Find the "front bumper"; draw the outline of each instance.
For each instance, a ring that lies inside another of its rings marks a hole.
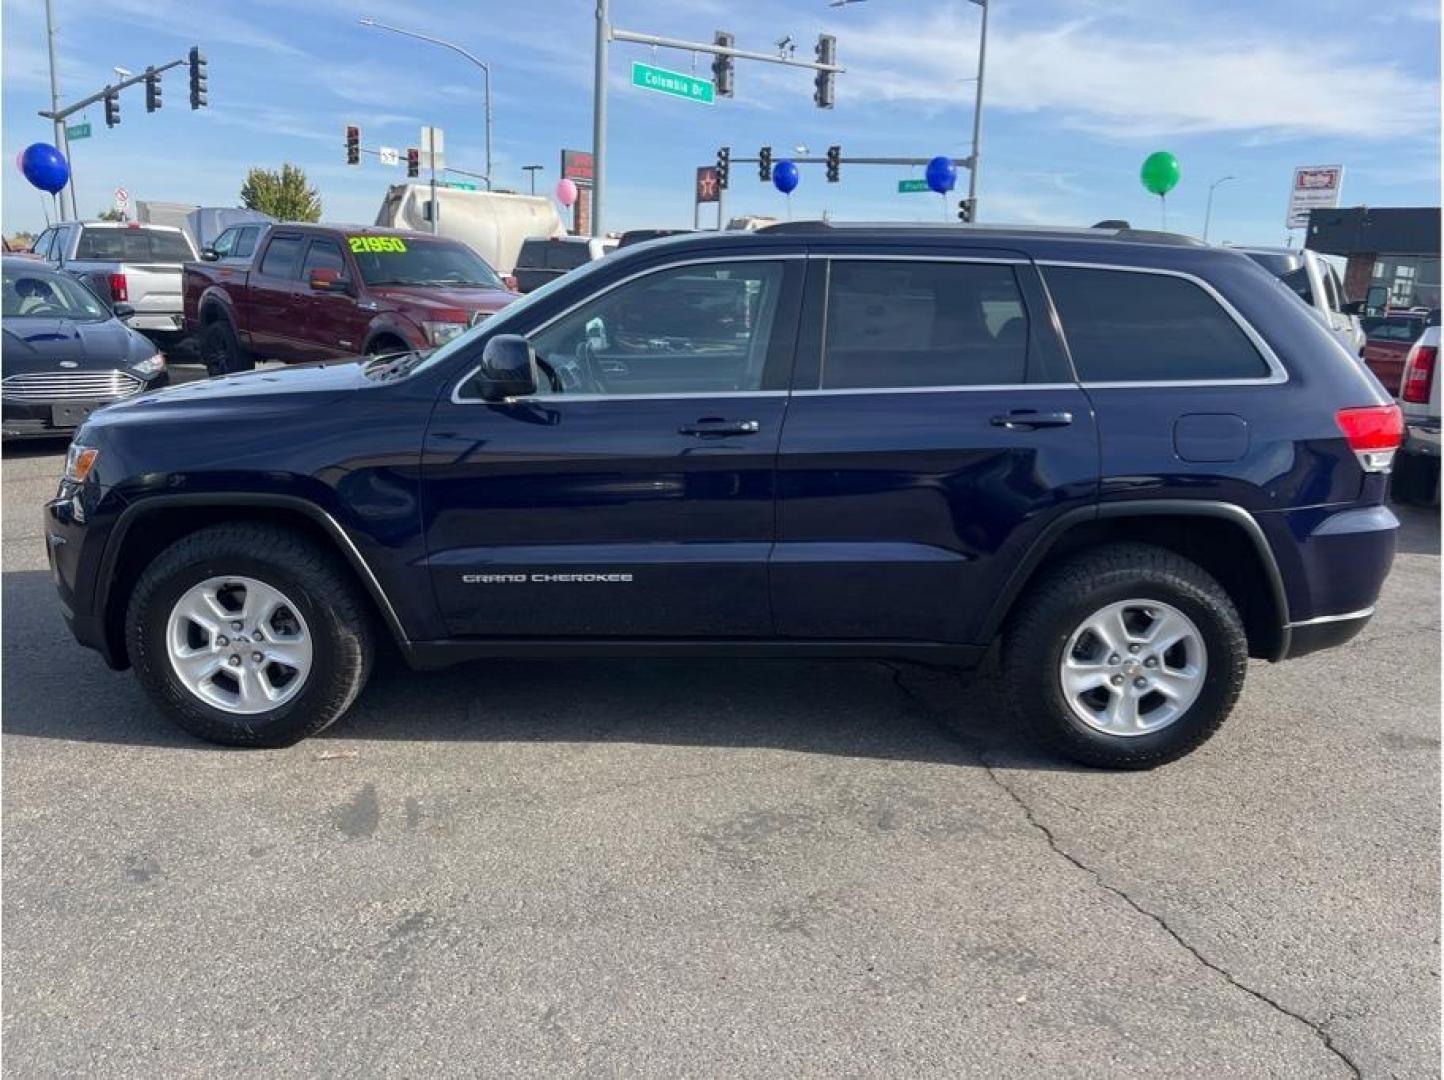
[[[1321,617],[1301,623],[1291,624],[1287,627],[1288,643],[1284,659],[1294,659],[1311,653],[1345,644],[1361,632],[1375,613],[1372,607],[1361,611]]]
[[[169,383],[168,372],[162,371],[138,390],[119,398],[109,397],[98,399],[70,399],[50,401],[21,400],[5,397],[0,403],[0,422],[4,438],[49,437],[68,435],[78,427],[97,409],[116,402],[130,400],[145,392],[165,386]]]
[[[60,493],[46,504],[42,512],[42,528],[52,580],[56,589],[63,619],[78,643],[101,653],[108,666],[118,670],[129,665],[108,639],[101,613],[95,610],[96,587],[109,526],[99,523],[114,521],[114,514],[106,507],[103,513],[98,512],[94,493],[63,489]],[[109,501],[102,493],[98,501],[102,505]]]

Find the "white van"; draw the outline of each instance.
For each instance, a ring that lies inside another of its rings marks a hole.
[[[566,230],[555,204],[548,197],[489,192],[438,186],[437,191],[439,235],[466,243],[503,276],[511,273],[524,240],[530,237],[564,236]],[[390,186],[375,220],[375,225],[427,232],[431,227],[427,211],[431,198],[430,184],[410,183]]]

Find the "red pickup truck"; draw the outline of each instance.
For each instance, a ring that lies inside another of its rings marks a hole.
[[[182,279],[185,329],[199,336],[200,354],[212,376],[250,369],[257,357],[299,362],[429,349],[446,342],[518,297],[484,260],[464,244],[428,234],[380,228],[285,223],[269,228],[248,267],[208,262],[186,263]]]

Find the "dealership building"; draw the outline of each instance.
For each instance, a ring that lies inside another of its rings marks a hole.
[[[1388,306],[1396,308],[1422,307],[1431,309],[1440,308],[1440,250],[1441,208],[1384,208],[1356,207],[1311,210],[1305,246],[1316,251],[1345,258],[1347,264],[1343,282],[1348,301],[1365,300],[1371,287],[1381,286],[1388,290]]]

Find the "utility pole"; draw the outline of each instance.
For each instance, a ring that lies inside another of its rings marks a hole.
[[[978,61],[974,118],[972,141],[971,166],[969,170],[969,189],[968,196],[972,210],[972,221],[976,222],[978,218],[977,188],[980,154],[988,16],[992,0],[971,0],[982,8],[982,15]]]
[[[544,168],[538,164],[530,164],[522,167],[524,171],[528,173],[530,185],[530,194],[534,196],[536,193],[536,173]]]
[[[60,97],[56,56],[55,30],[53,16],[53,0],[47,0],[45,4],[52,114],[60,112]],[[71,156],[64,118],[56,117],[54,124],[55,145],[65,157],[70,170],[70,176],[67,186],[69,190],[70,218],[79,219],[75,193],[74,166]],[[63,191],[56,199],[60,220],[66,220],[65,195]]]

